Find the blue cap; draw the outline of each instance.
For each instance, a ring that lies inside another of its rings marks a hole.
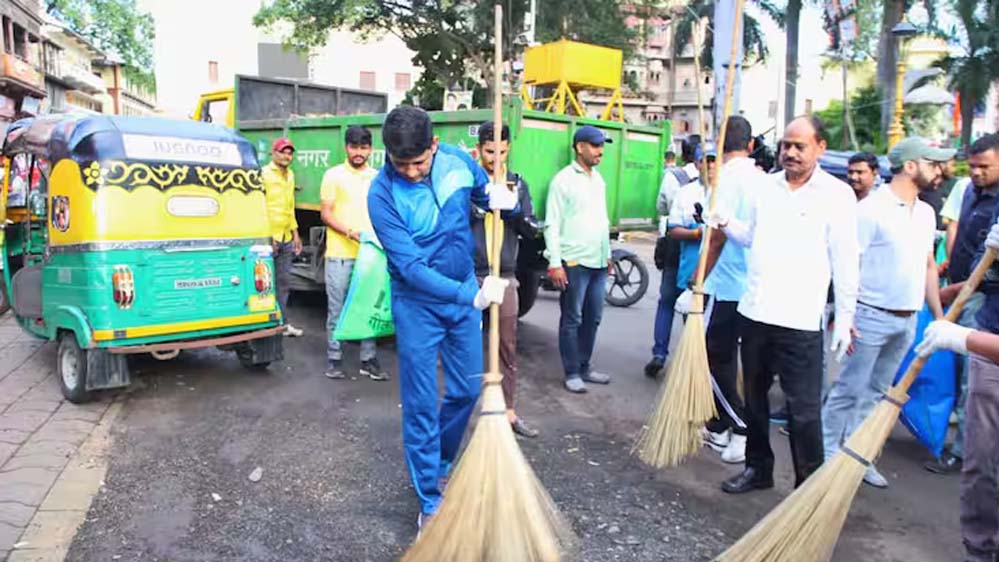
[[[717,151],[713,143],[703,143],[698,145],[695,149],[695,156],[694,154],[695,161],[699,162],[706,157],[717,157]]]
[[[574,135],[573,140],[574,145],[579,142],[587,142],[594,145],[601,145],[605,143],[611,143],[614,141],[610,138],[606,137],[602,131],[596,127],[591,125],[584,125],[577,130]]]

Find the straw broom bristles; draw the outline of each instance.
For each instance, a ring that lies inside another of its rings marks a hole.
[[[482,392],[482,411],[476,428],[448,485],[444,500],[437,513],[424,528],[420,538],[403,558],[402,562],[558,562],[571,543],[571,533],[522,454],[505,415],[505,404],[500,385],[487,383]]]
[[[482,406],[478,423],[448,485],[443,501],[414,544],[404,556],[402,562],[561,562],[563,549],[571,544],[571,533],[522,454],[506,415],[506,406],[500,385],[502,378],[499,365],[499,306],[495,303],[490,305],[489,354],[489,372],[483,377]],[[502,56],[501,41],[502,7],[496,3],[494,17],[494,142],[499,146],[502,120]],[[500,276],[500,248],[497,243],[501,237],[502,223],[499,210],[493,210],[491,275]],[[503,185],[505,178],[502,162],[497,159],[493,167],[493,185]]]
[[[698,452],[702,446],[701,426],[716,414],[710,380],[705,374],[709,372],[704,332],[703,312],[691,312],[688,316],[673,358],[667,369],[666,380],[659,391],[655,406],[633,450],[642,461],[656,468],[676,466],[688,457]],[[703,298],[698,294],[694,300]]]
[[[873,411],[853,433],[838,453],[828,460],[795,491],[787,497],[735,544],[716,558],[717,562],[825,562],[830,559],[850,508],[868,466],[880,453],[898,419],[902,407],[908,399],[907,392],[926,362],[927,357],[916,357],[908,367],[905,374],[886,394]],[[946,315],[946,319],[952,322],[956,320],[968,299],[975,291],[996,258],[996,251],[989,247],[969,277]]]

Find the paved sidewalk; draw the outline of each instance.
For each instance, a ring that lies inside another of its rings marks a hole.
[[[29,336],[15,323],[11,314],[0,317],[0,561],[22,559],[11,554],[16,548],[32,548],[25,539],[29,526],[34,530],[30,535],[49,534],[52,529],[44,528],[45,512],[35,516],[43,502],[55,502],[62,492],[52,489],[70,461],[107,412],[111,402],[106,401],[79,406],[64,401],[55,376],[55,347]],[[67,469],[67,476],[77,479],[80,468],[72,475]]]

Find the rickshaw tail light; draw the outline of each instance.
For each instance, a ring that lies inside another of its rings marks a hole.
[[[254,284],[255,288],[258,293],[266,293],[271,290],[272,280],[272,275],[271,268],[267,262],[262,259],[255,260],[254,269]]]
[[[113,294],[113,299],[120,309],[129,309],[134,302],[135,294],[134,276],[130,267],[126,265],[115,265],[113,268],[112,280]]]

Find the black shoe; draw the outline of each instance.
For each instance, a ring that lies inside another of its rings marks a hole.
[[[389,380],[389,375],[385,370],[381,368],[376,358],[371,358],[373,359],[361,362],[360,373],[363,376],[367,376],[374,381],[385,381]]]
[[[935,459],[925,464],[924,468],[932,473],[944,475],[959,473],[962,469],[963,461],[961,458],[954,455],[948,451],[944,451],[940,458]]]
[[[746,467],[743,472],[723,482],[721,486],[722,491],[731,494],[741,494],[755,490],[772,488],[774,484],[772,476],[762,477],[755,468]]]
[[[511,425],[513,432],[518,435],[528,438],[534,438],[539,435],[539,431],[531,427],[524,422],[522,418],[518,417]]]
[[[653,379],[657,377],[659,372],[661,371],[664,365],[664,361],[658,357],[654,357],[645,365],[644,370],[645,376]]]
[[[340,361],[332,361],[327,363],[327,367],[324,374],[327,378],[338,380],[345,379],[346,375],[345,371],[343,370]]]

